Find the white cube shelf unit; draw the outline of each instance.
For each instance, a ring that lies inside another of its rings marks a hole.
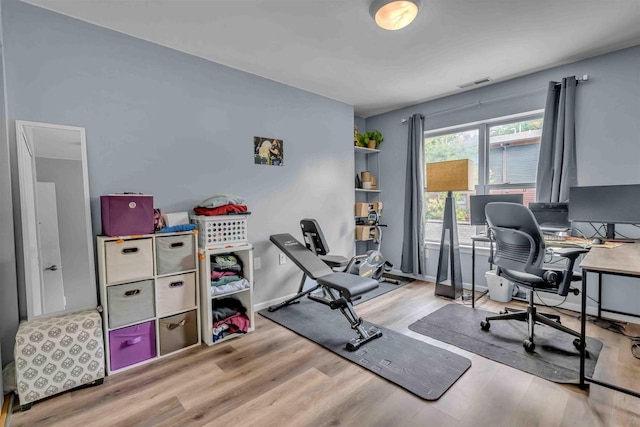
[[[138,366],[192,347],[200,345],[200,299],[198,281],[198,259],[197,232],[190,231],[114,237],[97,236],[97,248],[100,292],[103,320],[107,374],[111,374]]]
[[[227,335],[214,341],[213,334],[213,320],[212,311],[215,301],[224,298],[232,298],[238,300],[246,310],[246,315],[249,320],[249,328],[247,332],[253,331],[255,323],[253,305],[253,244],[246,243],[236,243],[223,246],[199,250],[200,268],[200,278],[202,338],[203,342],[210,346],[227,340],[233,338],[244,335],[243,333],[235,333]],[[239,259],[242,264],[242,275],[249,283],[249,287],[244,289],[229,292],[222,294],[213,294],[211,283],[211,260],[214,255],[234,254]]]

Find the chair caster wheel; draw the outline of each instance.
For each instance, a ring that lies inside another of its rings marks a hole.
[[[481,321],[481,329],[484,331],[488,331],[490,329],[490,325],[489,321]]]
[[[531,341],[527,339],[523,341],[523,346],[526,351],[531,353],[532,352],[535,350],[535,344]]]

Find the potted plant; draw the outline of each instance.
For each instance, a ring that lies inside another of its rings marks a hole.
[[[382,134],[377,130],[366,132],[362,134],[357,133],[355,137],[355,145],[358,147],[374,149],[378,148],[383,140]]]
[[[356,136],[355,141],[355,145],[358,147],[367,147],[368,141],[368,139],[365,139],[366,132],[365,134],[363,134],[357,133]]]
[[[365,133],[365,138],[364,138],[367,142],[367,144],[368,148],[373,149],[377,149],[383,141],[384,140],[380,131],[376,130],[372,131],[370,131]]]

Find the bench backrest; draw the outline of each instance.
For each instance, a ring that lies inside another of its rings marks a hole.
[[[270,240],[310,278],[315,279],[333,273],[330,267],[304,245],[288,233],[270,235]]]

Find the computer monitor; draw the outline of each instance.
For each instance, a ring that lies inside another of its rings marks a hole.
[[[542,231],[546,233],[556,233],[568,231],[571,227],[568,215],[568,211],[569,207],[568,203],[559,203],[537,202],[535,203],[530,203],[529,207]]]
[[[523,194],[504,194],[482,195],[470,195],[470,225],[486,225],[485,207],[488,203],[495,202],[507,202],[523,204]]]
[[[576,222],[593,222],[606,224],[607,228],[606,237],[610,239],[615,239],[615,224],[640,224],[640,184],[630,185],[570,187],[569,220]]]

